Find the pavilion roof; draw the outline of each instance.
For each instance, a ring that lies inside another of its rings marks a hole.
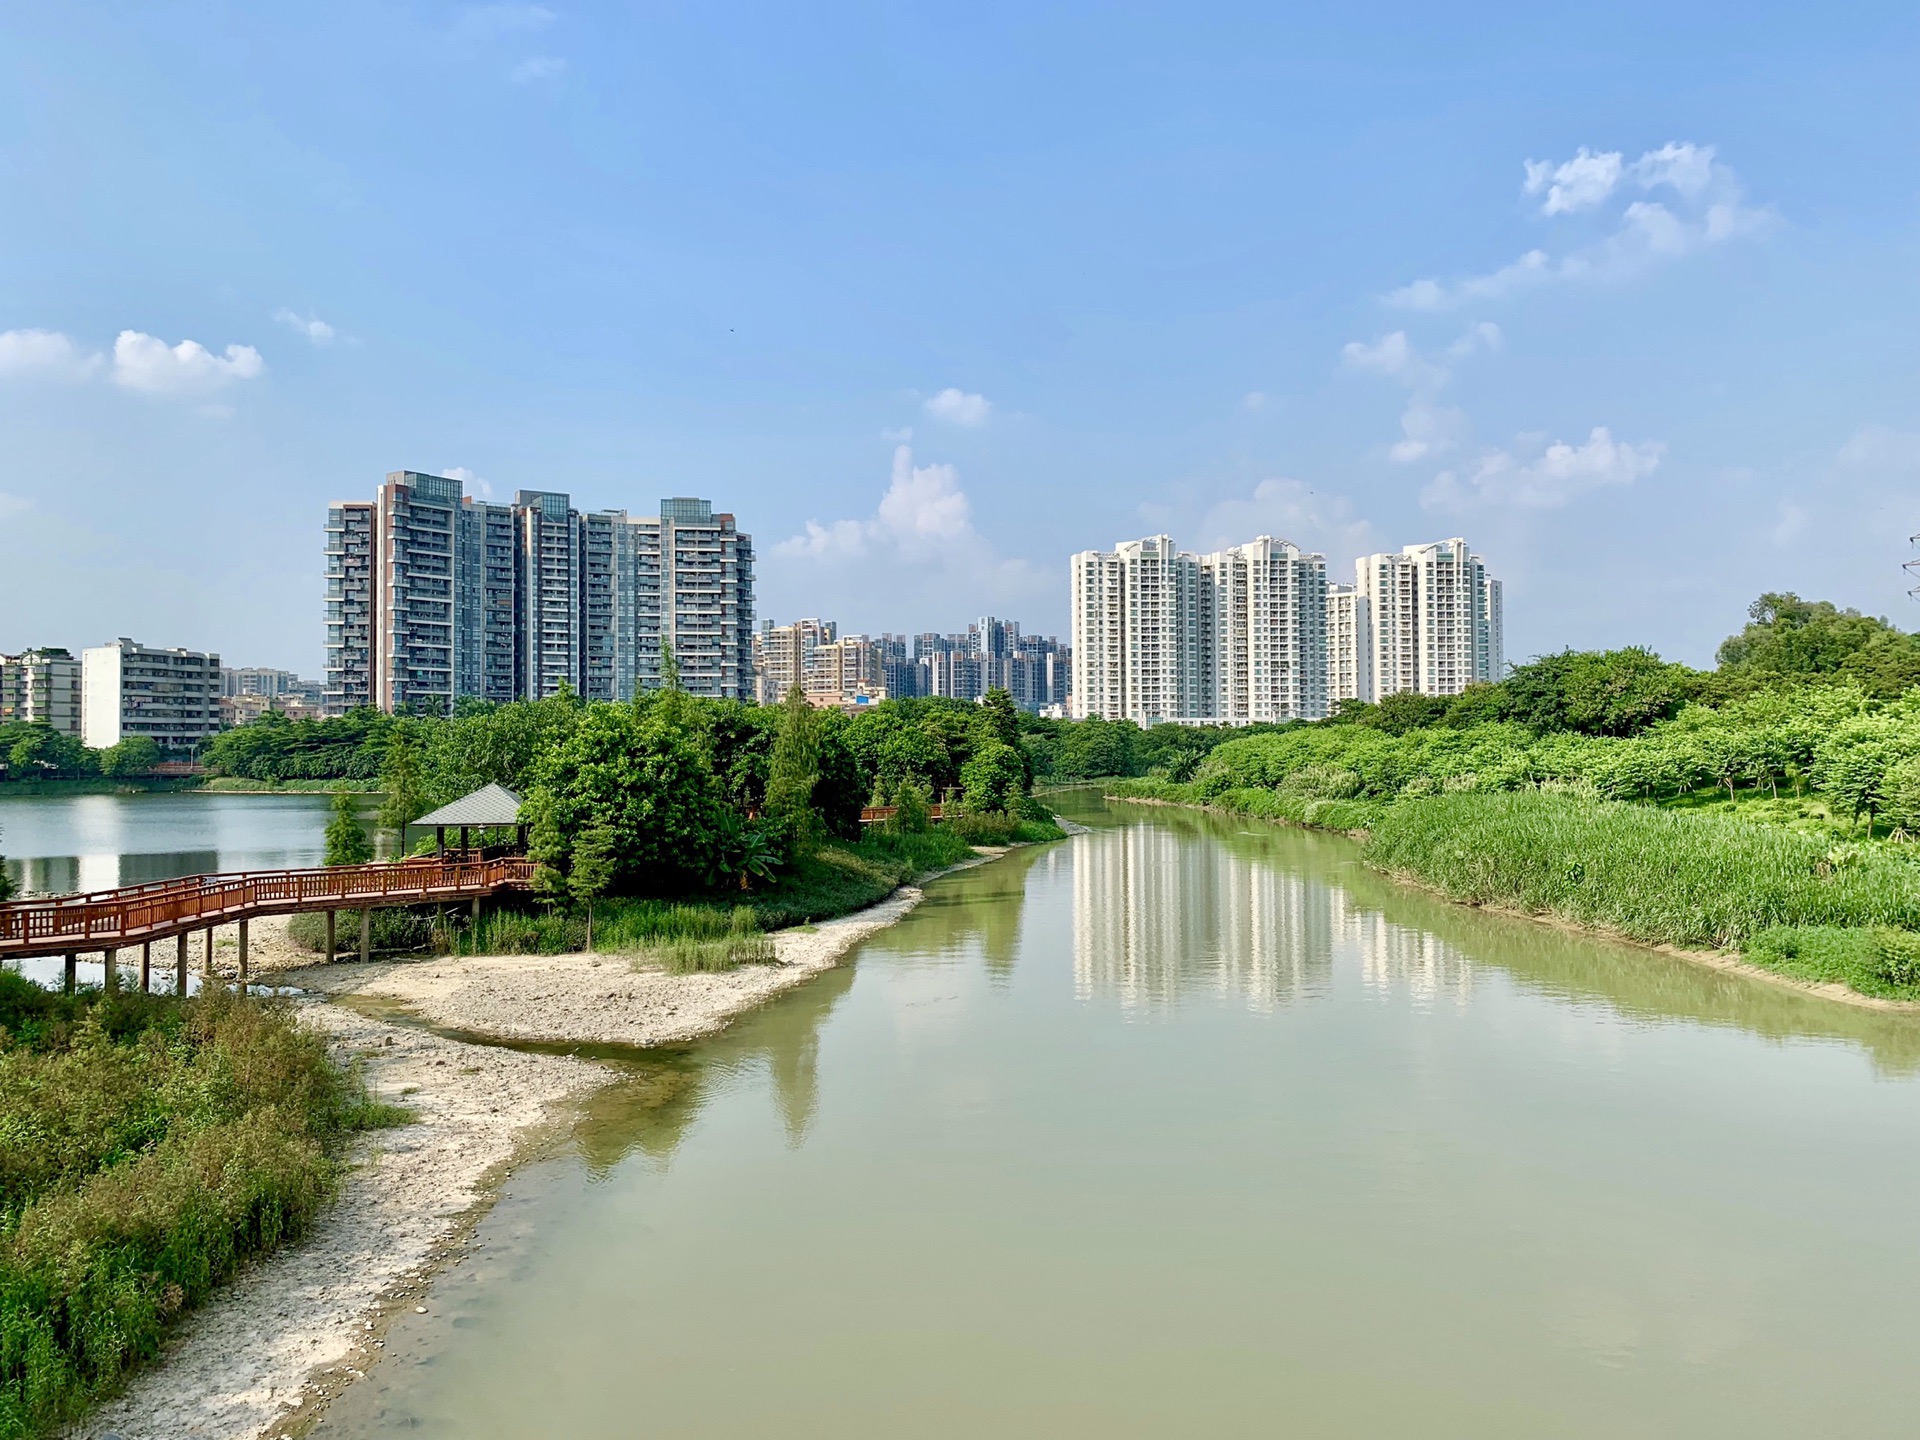
[[[415,826],[434,828],[505,826],[517,825],[521,799],[515,793],[496,783],[491,783],[410,823]]]

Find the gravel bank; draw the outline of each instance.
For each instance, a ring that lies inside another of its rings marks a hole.
[[[294,1433],[378,1358],[385,1319],[400,1309],[425,1303],[433,1272],[460,1259],[465,1237],[510,1167],[562,1133],[578,1100],[618,1077],[612,1068],[571,1057],[521,1053],[384,1022],[327,1000],[357,995],[395,1001],[435,1026],[496,1038],[643,1046],[711,1033],[734,1016],[834,966],[859,940],[905,915],[923,898],[918,887],[906,887],[861,913],[775,936],[778,963],[719,974],[672,976],[614,956],[457,957],[320,965],[285,940],[285,922],[256,921],[248,943],[252,975],[306,990],[304,1018],[330,1035],[343,1057],[358,1061],[374,1094],[414,1110],[415,1123],[367,1136],[340,1197],[304,1241],[266,1258],[178,1328],[166,1355],[69,1433],[79,1440],[166,1440],[186,1436],[241,1440]],[[217,937],[215,967],[231,979],[237,961],[230,930]]]

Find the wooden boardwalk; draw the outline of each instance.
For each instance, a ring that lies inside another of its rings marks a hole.
[[[498,858],[429,858],[354,866],[202,875],[107,891],[0,903],[0,960],[112,950],[179,937],[183,964],[187,934],[258,917],[303,912],[373,909],[394,906],[481,899],[499,892],[529,888],[535,863],[521,855]]]

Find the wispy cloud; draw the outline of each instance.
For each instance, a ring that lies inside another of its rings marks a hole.
[[[25,498],[0,491],[0,519],[5,519],[23,513],[32,507],[32,502]]]
[[[444,467],[439,473],[445,477],[458,480],[462,483],[466,493],[483,500],[492,500],[494,492],[491,483],[469,468],[462,466]]]
[[[1714,147],[1673,141],[1628,163],[1620,152],[1578,151],[1572,159],[1558,163],[1527,160],[1522,194],[1540,197],[1540,215],[1552,217],[1597,210],[1631,189],[1647,196],[1626,203],[1603,235],[1556,256],[1543,248],[1532,248],[1510,263],[1490,272],[1447,280],[1424,277],[1387,294],[1390,305],[1415,310],[1444,310],[1475,302],[1504,300],[1525,291],[1558,283],[1624,281],[1664,263],[1763,232],[1776,222],[1772,211],[1747,204],[1744,190],[1731,168],[1717,160]]]
[[[277,322],[289,327],[317,346],[328,346],[336,337],[336,331],[332,325],[316,316],[301,316],[287,307],[276,311],[273,317]]]
[[[1661,441],[1632,444],[1615,440],[1607,427],[1594,427],[1585,443],[1546,442],[1543,435],[1520,436],[1511,448],[1485,451],[1469,469],[1441,471],[1422,493],[1422,505],[1434,510],[1457,510],[1492,504],[1529,509],[1558,508],[1595,489],[1629,486],[1658,468],[1666,448]]]
[[[985,423],[991,412],[991,404],[983,394],[965,392],[950,386],[925,400],[924,407],[929,416],[946,423],[964,427],[977,427]]]
[[[1387,449],[1389,457],[1399,463],[1412,463],[1456,448],[1468,438],[1472,429],[1463,410],[1438,404],[1438,394],[1451,380],[1455,366],[1477,354],[1502,348],[1503,334],[1492,322],[1479,322],[1470,327],[1437,358],[1420,353],[1405,331],[1394,331],[1372,343],[1351,342],[1342,348],[1342,364],[1348,370],[1385,377],[1404,385],[1410,393],[1401,417],[1402,438]]]
[[[894,452],[890,481],[873,517],[864,520],[846,519],[825,524],[809,519],[804,532],[781,543],[777,548],[782,554],[821,557],[861,558],[882,551],[924,556],[937,552],[941,546],[974,539],[969,498],[960,486],[957,468],[949,464],[915,466],[911,449],[903,443]]]
[[[509,78],[515,85],[528,85],[560,76],[566,69],[565,59],[552,56],[535,56],[522,61],[510,71]]]
[[[1248,494],[1221,501],[1204,513],[1196,528],[1195,541],[1206,551],[1240,543],[1260,534],[1285,539],[1307,549],[1342,559],[1377,549],[1372,524],[1356,515],[1346,497],[1318,491],[1304,481],[1286,477],[1272,477],[1259,481]]]

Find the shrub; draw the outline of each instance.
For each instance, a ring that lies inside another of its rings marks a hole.
[[[1757,933],[1746,945],[1742,954],[1751,962],[1804,979],[1845,984],[1862,993],[1890,998],[1920,999],[1920,934],[1886,927],[1776,926]]]

